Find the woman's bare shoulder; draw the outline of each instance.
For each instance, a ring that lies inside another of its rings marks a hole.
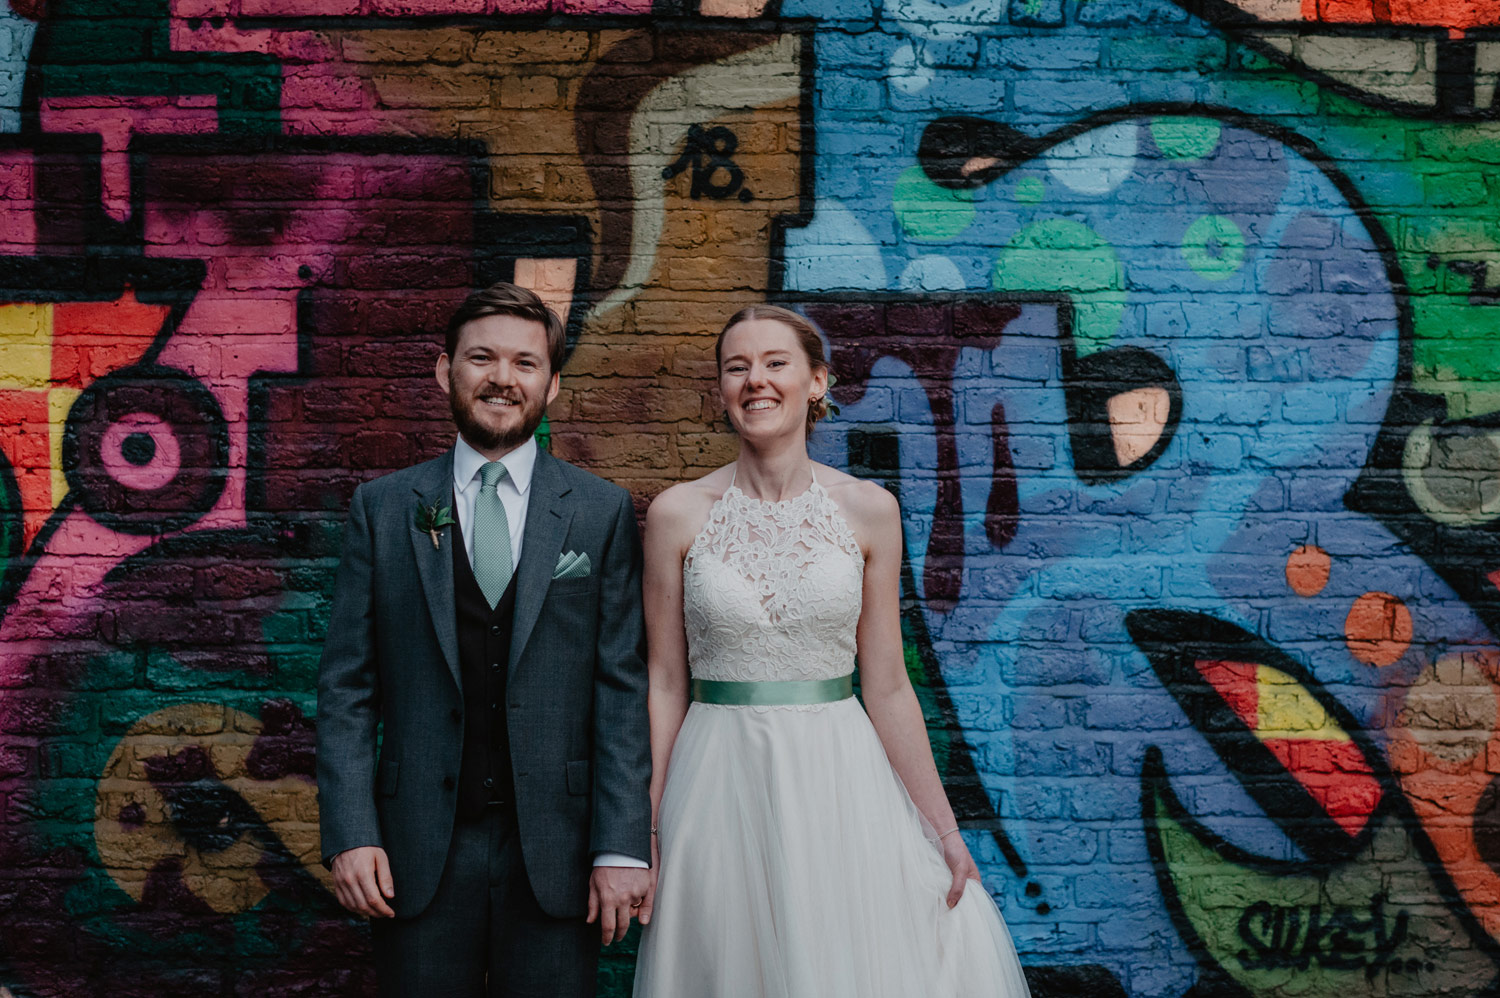
[[[649,505],[647,513],[647,528],[665,531],[674,537],[690,539],[695,534],[714,503],[728,487],[732,473],[727,465],[697,479],[674,484],[656,496]]]
[[[894,524],[899,525],[900,511],[896,499],[887,489],[872,481],[861,479],[820,463],[817,467],[818,478],[860,537],[880,536]]]

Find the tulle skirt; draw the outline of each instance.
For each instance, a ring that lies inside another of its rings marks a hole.
[[[655,912],[643,934],[633,994],[639,998],[1024,998],[1028,991],[1011,938],[995,904],[979,883],[971,880],[956,908],[945,905],[952,876],[858,701],[852,698],[812,709],[725,707],[692,703],[674,746],[659,815],[661,862]]]

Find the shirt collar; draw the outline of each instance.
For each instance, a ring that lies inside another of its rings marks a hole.
[[[525,495],[529,489],[538,453],[538,448],[534,436],[499,458],[520,494]],[[473,481],[481,467],[490,460],[473,447],[459,434],[454,449],[454,484],[456,489],[461,491]]]

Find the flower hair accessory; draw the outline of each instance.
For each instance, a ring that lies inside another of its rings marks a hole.
[[[830,369],[827,374],[827,386],[825,392],[821,398],[825,406],[827,412],[833,415],[840,414],[840,407],[831,400],[831,392],[833,388],[837,383],[837,378]]]

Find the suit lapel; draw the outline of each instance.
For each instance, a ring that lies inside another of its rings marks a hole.
[[[430,534],[418,530],[416,523],[416,508],[414,503],[405,523],[413,548],[418,574],[441,651],[456,685],[461,686],[456,625],[452,543],[463,543],[460,528],[456,525],[437,530],[439,545],[434,549]],[[415,489],[420,494],[422,505],[450,508],[453,501],[453,453],[451,449],[445,456],[430,462],[422,468]]]
[[[573,504],[565,499],[571,488],[563,479],[559,462],[545,451],[539,451],[534,470],[523,538],[521,560],[517,567],[516,594],[508,674],[512,676],[539,615],[573,515]]]

